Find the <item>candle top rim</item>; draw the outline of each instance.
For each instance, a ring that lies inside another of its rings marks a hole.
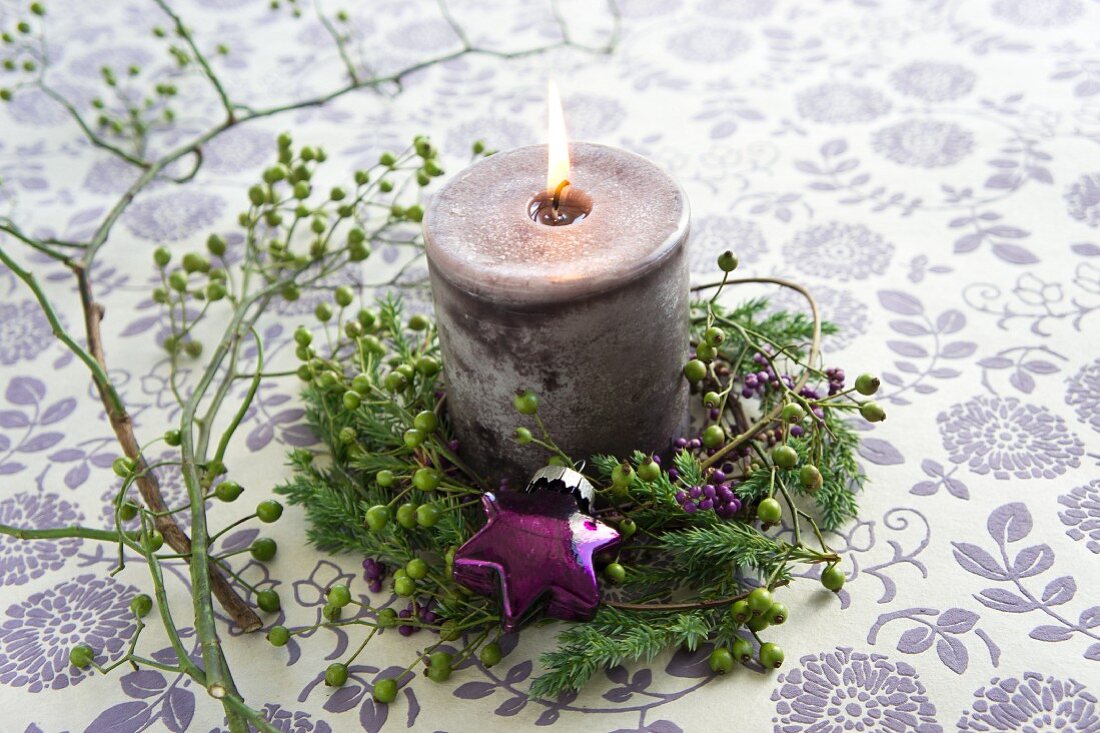
[[[687,198],[678,183],[655,163],[635,153],[597,143],[575,142],[571,144],[571,184],[593,198],[592,210],[585,219],[567,226],[549,226],[533,222],[526,211],[530,201],[544,186],[547,152],[546,145],[526,146],[497,154],[473,164],[450,180],[430,201],[424,219],[425,250],[432,270],[466,292],[504,303],[527,304],[576,299],[613,289],[645,275],[676,250],[687,234],[689,215]]]

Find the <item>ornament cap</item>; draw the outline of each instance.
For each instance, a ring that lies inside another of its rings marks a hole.
[[[553,491],[559,493],[571,494],[576,498],[578,506],[583,513],[589,514],[595,499],[595,489],[586,477],[578,471],[564,466],[548,465],[535,472],[524,489],[525,493],[533,493],[541,491]]]

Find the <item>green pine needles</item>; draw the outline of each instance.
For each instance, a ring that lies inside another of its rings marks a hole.
[[[698,434],[678,438],[673,456],[565,456],[536,414],[518,414],[515,440],[547,455],[548,464],[586,458],[589,477],[598,488],[593,514],[618,528],[623,544],[602,568],[603,603],[592,621],[567,625],[541,660],[544,671],[531,685],[531,696],[547,697],[582,688],[595,673],[618,664],[650,660],[664,651],[713,645],[710,667],[721,674],[740,661],[775,668],[783,663],[783,650],[763,639],[769,626],[785,623],[788,609],[773,595],[805,575],[796,565],[819,566],[821,583],[829,590],[840,591],[845,575],[822,533],[854,517],[864,479],[855,458],[859,434],[848,424],[855,412],[874,422],[884,417],[880,406],[863,398],[877,390],[878,380],[865,374],[849,387],[841,370],[820,368],[819,340],[836,328],[821,322],[810,294],[796,284],[769,278],[732,280],[728,270],[712,297],[693,304],[691,328],[695,352],[683,372],[698,403]],[[453,553],[484,524],[479,496],[489,488],[461,459],[447,412],[435,326],[424,316],[403,317],[400,301],[390,298],[354,313],[346,300],[324,309],[325,349],[316,349],[310,330],[296,331],[308,421],[327,447],[324,456],[297,449],[290,454],[294,476],[277,490],[308,513],[308,539],[321,550],[364,556],[372,595],[350,593],[344,585],[330,589],[322,624],[363,627],[364,644],[377,633],[401,625],[405,634],[427,632],[429,643],[418,642],[408,672],[420,666],[427,677],[440,683],[474,655],[484,667],[501,661],[498,600],[473,594],[452,580]],[[716,302],[721,289],[736,282],[767,282],[790,288],[806,296],[811,315],[771,309],[763,298],[726,308]],[[409,674],[376,683],[375,699],[387,703]],[[314,626],[273,631],[269,638],[280,647],[290,635],[311,631]],[[353,658],[329,667],[328,682],[338,686]]]

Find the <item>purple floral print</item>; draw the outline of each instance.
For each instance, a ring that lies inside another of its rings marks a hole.
[[[52,338],[51,327],[35,301],[25,300],[17,303],[0,302],[0,364],[11,365],[21,360],[33,359],[50,346]]]
[[[1066,403],[1073,407],[1078,419],[1091,427],[1094,431],[1100,432],[1100,358],[1085,365],[1072,377],[1068,381],[1068,389],[1066,395]]]
[[[870,654],[839,647],[836,651],[804,656],[799,661],[801,666],[779,675],[777,687],[770,697],[776,704],[775,730],[784,733],[842,733],[846,731],[906,733],[942,733],[942,727],[936,723],[936,710],[914,668],[905,662],[893,662],[881,654]]]
[[[842,82],[827,82],[804,90],[796,95],[797,108],[800,116],[814,122],[825,123],[843,123],[866,122],[880,117],[890,109],[890,103],[883,94],[873,87]]]
[[[935,168],[953,165],[965,158],[973,149],[974,143],[972,134],[956,124],[923,119],[912,119],[881,129],[873,134],[872,143],[874,150],[888,159],[904,166],[926,168]]]
[[[1100,479],[1095,479],[1085,485],[1077,487],[1058,498],[1058,503],[1067,508],[1059,513],[1059,517],[1067,529],[1066,534],[1073,539],[1085,543],[1089,550],[1096,554],[1100,554]]]
[[[959,64],[934,61],[919,61],[908,64],[897,69],[890,75],[890,80],[894,88],[900,93],[929,102],[939,102],[955,100],[969,93],[972,89],[976,78],[974,72]]]
[[[720,254],[728,250],[732,250],[742,263],[750,263],[758,260],[767,250],[767,246],[759,226],[753,221],[726,215],[707,215],[699,218],[692,223],[691,239],[689,248],[690,266],[692,274],[712,275],[717,271],[717,259]]]
[[[1013,477],[1020,479],[1054,478],[1079,465],[1084,452],[1083,443],[1067,429],[1065,422],[1046,407],[1022,403],[1015,397],[1006,398],[982,395],[954,406],[938,415],[941,437],[953,463],[966,463],[971,470],[982,475],[992,473],[998,480]]]
[[[783,253],[789,263],[807,274],[839,281],[860,280],[883,273],[889,264],[894,251],[893,245],[885,241],[883,237],[862,225],[834,221],[813,226],[800,232],[784,246]]]
[[[1100,227],[1100,173],[1089,173],[1082,176],[1070,185],[1064,196],[1070,216],[1092,227]]]
[[[68,659],[69,650],[78,643],[88,644],[96,653],[97,661],[111,661],[121,655],[135,624],[128,604],[137,590],[112,579],[86,574],[32,595],[24,601],[9,606],[4,614],[7,618],[0,627],[0,683],[14,687],[26,687],[30,693],[47,689],[63,689],[84,679],[90,672],[73,668]]]
[[[61,568],[67,558],[75,554],[82,541],[73,537],[54,540],[24,541],[5,535],[0,537],[0,586],[21,585],[46,573]],[[0,500],[0,524],[24,528],[50,528],[76,524],[83,520],[83,516],[72,503],[60,499],[57,495],[22,492]]]
[[[1086,690],[1084,686],[1072,679],[1064,680],[1027,671],[1021,678],[993,678],[988,685],[976,690],[971,708],[958,721],[959,732],[1064,733],[1084,733],[1100,730],[1100,709],[1097,705],[1097,698]]]

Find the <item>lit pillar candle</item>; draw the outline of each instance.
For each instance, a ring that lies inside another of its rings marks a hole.
[[[512,407],[516,390],[529,389],[539,396],[539,415],[561,449],[579,461],[599,452],[625,456],[635,449],[660,453],[685,429],[688,393],[680,372],[688,353],[688,206],[680,186],[650,160],[616,148],[588,143],[565,144],[564,130],[555,131],[552,106],[550,145],[525,147],[485,158],[455,176],[432,200],[424,220],[426,251],[442,351],[447,405],[466,460],[484,476],[522,482],[549,457],[539,446],[519,446],[513,438],[516,426],[535,427]]]

